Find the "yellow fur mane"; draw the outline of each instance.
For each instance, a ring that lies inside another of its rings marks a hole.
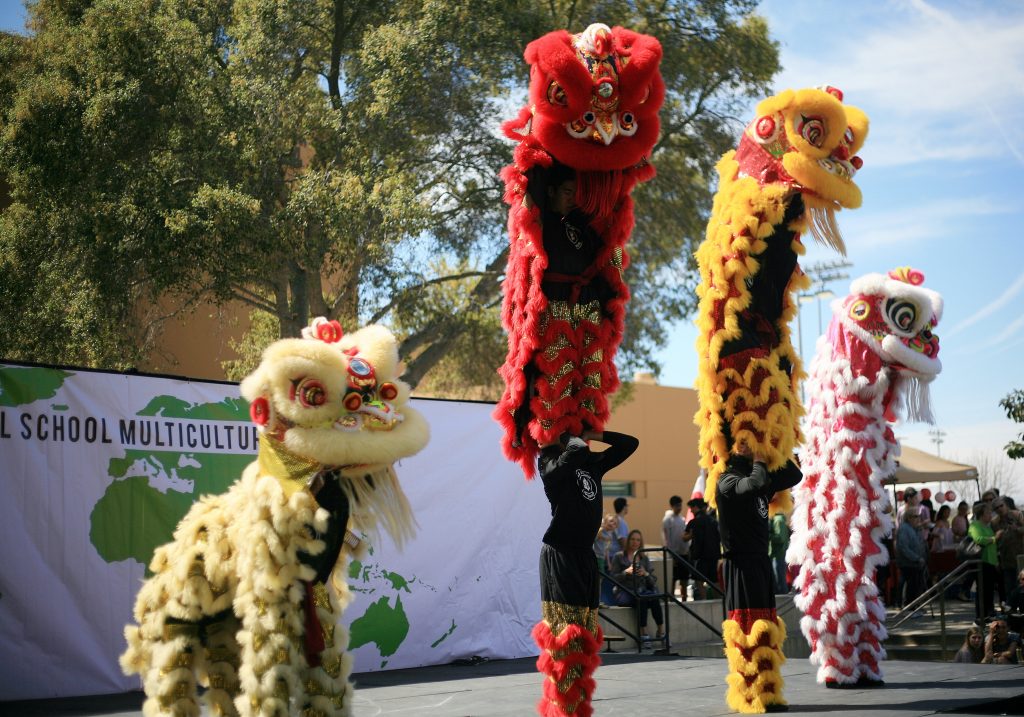
[[[780,184],[760,187],[754,178],[740,176],[733,152],[728,152],[717,165],[721,186],[715,198],[705,240],[697,251],[700,274],[697,352],[699,357],[697,385],[701,406],[694,420],[700,428],[700,463],[707,471],[706,501],[715,505],[715,487],[729,453],[722,427],[727,420],[734,440],[745,438],[751,446],[757,446],[762,454],[770,458],[769,470],[780,468],[790,459],[801,438],[798,425],[804,410],[799,399],[798,382],[804,375],[800,358],[791,343],[788,323],[796,313],[795,293],[810,286],[808,278],[798,271],[790,280],[780,328],[780,344],[768,357],[752,360],[745,377],[730,369],[719,369],[719,358],[723,343],[741,336],[736,315],[750,305],[751,294],[745,283],[759,268],[752,256],[763,252],[776,224],[782,221],[790,188]],[[748,389],[734,390],[724,397],[726,378],[749,387],[751,371],[764,367],[771,376],[757,396]],[[714,302],[725,300],[724,328],[716,329],[711,314]],[[774,387],[780,398],[774,402],[765,421],[752,410],[770,404],[767,390]],[[793,367],[792,377],[778,369],[779,359],[785,357]],[[806,220],[800,217],[793,228],[800,232],[806,228]],[[805,253],[802,244],[794,239],[793,248],[798,255]],[[788,492],[779,495],[772,504],[788,500]],[[750,236],[738,234],[745,227]]]

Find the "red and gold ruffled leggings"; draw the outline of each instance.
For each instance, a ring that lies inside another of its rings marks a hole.
[[[542,699],[537,703],[537,712],[543,717],[590,717],[593,711],[591,701],[596,685],[592,675],[601,662],[599,652],[604,635],[597,623],[597,608],[584,607],[544,601],[542,605],[542,620],[533,628],[532,635],[541,650],[537,663],[537,670],[545,676]]]
[[[612,323],[604,318],[598,300],[585,303],[551,301],[538,322],[542,348],[535,357],[536,379],[529,409],[536,422],[530,428],[531,434],[541,445],[555,441],[565,430],[577,435],[585,431],[603,426],[608,416],[607,395],[617,382],[614,367],[606,358],[613,331]]]

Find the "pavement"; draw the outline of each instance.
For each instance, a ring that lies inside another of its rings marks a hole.
[[[993,714],[1024,715],[1024,665],[969,665],[950,663],[893,661],[884,664],[885,688],[877,689],[831,690],[815,683],[815,671],[806,659],[789,659],[782,671],[786,683],[784,694],[790,705],[790,714],[811,715],[898,717],[945,714],[978,715]],[[482,717],[534,715],[542,683],[531,658],[365,673],[352,676],[356,684],[353,717],[399,716],[404,717]],[[629,653],[603,654],[604,663],[595,674],[598,684],[593,704],[595,717],[711,716],[732,714],[724,704],[726,664],[724,659]],[[78,717],[90,714],[105,717],[135,717],[140,714],[141,693],[77,700],[0,703],[0,715],[14,717]]]

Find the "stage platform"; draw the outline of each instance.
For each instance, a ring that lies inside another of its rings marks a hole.
[[[810,715],[897,717],[943,714],[976,715],[1024,715],[1024,666],[964,665],[949,663],[896,661],[885,664],[886,686],[881,689],[831,690],[817,684],[807,659],[792,659],[783,668],[791,714]],[[357,686],[354,717],[393,715],[404,717],[530,717],[542,686],[532,658],[368,673],[353,676]],[[605,663],[597,672],[598,685],[593,715],[621,717],[657,717],[664,715],[691,717],[732,714],[724,704],[726,662],[722,659],[615,653],[604,655]],[[0,714],[12,717],[77,717],[96,714],[105,717],[137,717],[142,695],[132,694],[77,702],[67,700],[0,705]]]

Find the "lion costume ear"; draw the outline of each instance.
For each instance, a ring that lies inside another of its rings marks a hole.
[[[240,394],[250,403],[261,397],[268,397],[270,394],[270,384],[263,363],[258,368],[242,380],[240,384]]]
[[[850,146],[849,150],[851,155],[855,155],[863,146],[868,135],[869,127],[869,121],[867,115],[859,108],[848,105],[844,105],[848,124],[853,136],[853,141]]]

